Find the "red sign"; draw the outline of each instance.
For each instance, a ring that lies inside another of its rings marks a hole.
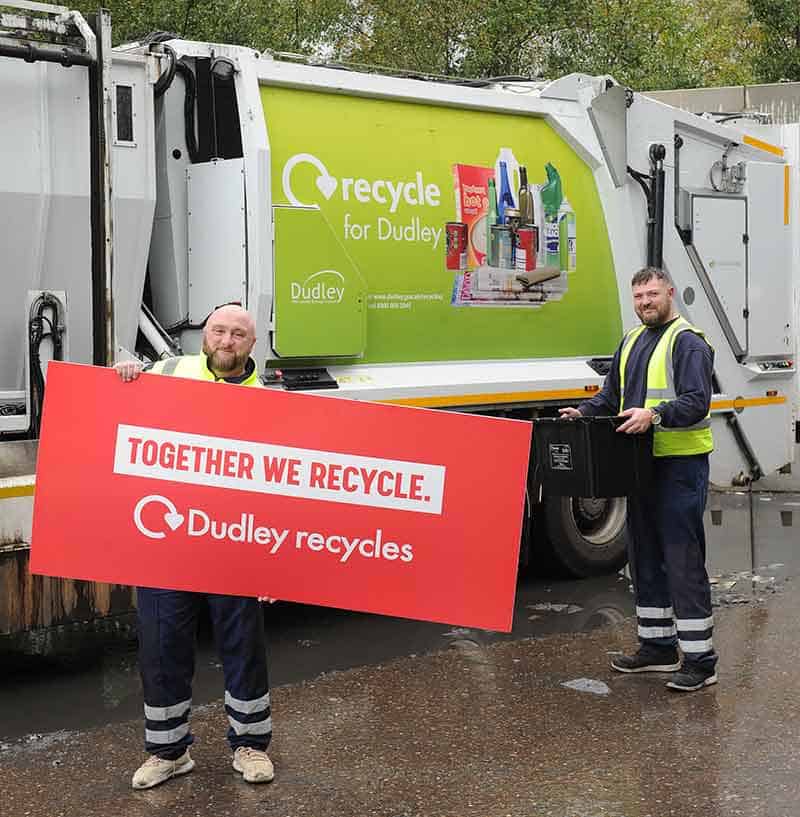
[[[30,566],[33,573],[105,582],[279,599],[505,631],[511,628],[531,426],[524,422],[226,385],[149,374],[125,385],[113,370],[51,362],[39,450]]]

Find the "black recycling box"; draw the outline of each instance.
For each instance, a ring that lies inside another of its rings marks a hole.
[[[652,429],[643,434],[617,433],[616,429],[625,419],[618,417],[582,417],[573,419],[542,418],[533,421],[534,473],[534,485],[541,485],[544,494],[561,496],[598,497],[614,497],[640,494],[648,488],[652,470]]]

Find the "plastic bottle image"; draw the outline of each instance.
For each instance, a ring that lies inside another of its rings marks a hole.
[[[560,177],[555,167],[547,162],[545,169],[547,176],[547,181],[540,190],[545,216],[544,226],[545,266],[560,268],[559,239],[559,212],[563,198]]]
[[[566,196],[562,202],[558,215],[559,235],[559,246],[560,268],[562,272],[571,272],[575,270],[576,262],[576,219],[575,214]]]
[[[501,177],[500,162],[505,162],[509,181],[510,189],[514,198],[519,187],[519,169],[520,165],[511,148],[505,147],[501,147],[496,158],[494,165],[497,188],[499,195]]]
[[[486,217],[486,264],[496,266],[496,260],[497,256],[493,241],[493,236],[492,227],[498,223],[498,214],[496,190],[494,179],[488,179],[488,203]]]
[[[505,213],[507,207],[515,208],[515,203],[510,184],[507,165],[504,161],[499,162],[500,172],[497,211],[498,223],[504,223]]]
[[[538,241],[537,266],[543,267],[545,263],[546,250],[544,236],[544,225],[545,221],[544,208],[541,195],[541,189],[542,185],[534,184],[528,186],[531,194],[534,217],[533,222],[537,227],[539,232]]]

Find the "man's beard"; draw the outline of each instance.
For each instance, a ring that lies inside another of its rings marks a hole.
[[[646,313],[642,311],[639,315],[640,319],[645,326],[650,327],[658,327],[665,323],[669,317],[671,311],[668,305],[664,309],[656,308],[656,311],[649,311]]]
[[[212,351],[204,339],[202,349],[207,358],[207,363],[210,370],[219,373],[226,373],[240,370],[245,368],[249,355],[245,354],[237,355],[233,352],[225,353],[221,353],[220,350]]]

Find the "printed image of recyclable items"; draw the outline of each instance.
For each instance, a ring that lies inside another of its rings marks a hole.
[[[576,216],[563,192],[562,180],[556,168],[550,163],[545,165],[546,180],[541,184],[529,184],[526,166],[519,164],[510,148],[501,148],[493,168],[459,164],[453,166],[457,220],[446,224],[446,269],[456,273],[451,302],[454,306],[540,306],[547,302],[560,300],[568,289],[568,276],[576,267]]]

